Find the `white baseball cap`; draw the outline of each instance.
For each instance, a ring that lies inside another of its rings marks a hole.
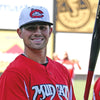
[[[50,18],[48,10],[46,8],[39,6],[32,6],[30,7],[26,7],[22,10],[20,15],[19,18],[19,27],[21,27],[25,25],[33,23],[38,23],[36,22],[41,23],[46,23],[50,25],[52,25],[54,24],[50,22]]]

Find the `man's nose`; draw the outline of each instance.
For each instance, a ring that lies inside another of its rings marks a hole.
[[[37,34],[41,34],[41,31],[39,26],[37,26],[34,33]]]

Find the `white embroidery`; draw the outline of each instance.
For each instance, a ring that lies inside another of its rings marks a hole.
[[[29,100],[29,96],[27,88],[25,81],[24,82],[25,90],[28,100]]]
[[[43,96],[39,99],[41,100],[45,100],[47,97],[51,97],[50,100],[53,100],[56,94],[56,91],[58,95],[60,99],[61,100],[63,100],[62,96],[63,97],[67,100],[68,100],[69,97],[69,96],[71,96],[70,98],[72,98],[72,96],[72,95],[70,95],[69,94],[68,86],[64,85],[57,84],[56,87],[54,85],[50,84],[43,84],[38,86],[34,86],[33,85],[32,90],[36,91],[35,92],[33,96],[33,100],[36,100],[38,96],[38,95],[42,95]],[[69,91],[72,92],[72,91],[73,90]],[[70,100],[72,99],[69,99]]]
[[[33,97],[33,100],[37,100],[36,99],[39,94],[42,94],[42,96],[41,100],[47,99],[45,98],[51,96],[51,99],[49,100],[53,100],[53,98],[54,98],[56,93],[55,88],[52,84],[46,84],[44,85],[40,85],[40,87],[38,86],[34,86],[33,85],[32,90],[35,90],[35,93]]]
[[[65,85],[61,85],[57,84],[56,87],[58,95],[60,99],[61,100],[63,100],[62,96],[66,98],[66,100],[68,100],[68,94],[69,96],[68,91],[68,86]]]
[[[70,89],[69,96],[69,100],[72,100],[72,86],[70,84]]]

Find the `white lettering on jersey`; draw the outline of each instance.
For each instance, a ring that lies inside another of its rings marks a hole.
[[[63,100],[62,97],[65,97],[66,100],[68,100],[69,95],[68,86],[64,85],[61,85],[57,84],[56,87],[54,85],[50,84],[45,84],[38,86],[34,86],[33,85],[32,90],[36,91],[35,92],[33,96],[33,100],[37,100],[36,99],[38,95],[42,95],[42,99],[41,97],[40,100],[43,100],[50,96],[51,96],[51,99],[49,100],[53,100],[56,94],[56,92],[57,92],[60,99],[61,100]]]
[[[35,93],[33,97],[33,100],[36,100],[36,97],[40,94],[42,94],[43,97],[40,99],[42,100],[46,98],[47,97],[51,96],[51,100],[53,99],[56,93],[55,88],[53,85],[49,84],[44,84],[46,85],[40,85],[40,87],[38,86],[34,86],[33,85],[32,90],[35,90]]]
[[[68,100],[68,97],[66,96],[70,95],[68,93],[68,86],[64,85],[59,85],[57,84],[56,86],[57,90],[60,100],[63,100],[61,96],[65,97],[66,99],[67,100]]]

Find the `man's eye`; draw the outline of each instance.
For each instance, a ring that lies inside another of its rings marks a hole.
[[[45,30],[48,29],[44,26],[40,26],[40,30]]]
[[[32,31],[36,30],[36,27],[27,27],[26,30]]]
[[[35,31],[39,28],[41,31],[45,31],[47,28],[47,27],[43,25],[38,26],[36,25],[32,25],[34,26],[28,26],[24,27],[26,30],[31,31]]]

